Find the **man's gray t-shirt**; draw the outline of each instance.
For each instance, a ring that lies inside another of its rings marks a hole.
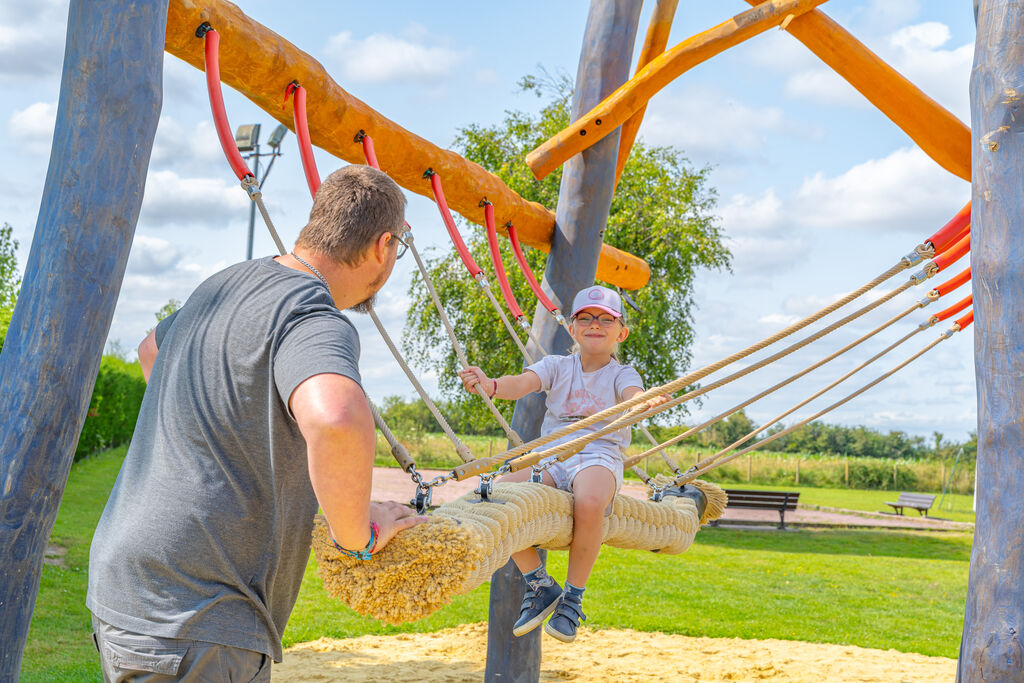
[[[327,288],[320,280],[266,258],[234,265],[203,282],[176,314],[160,323],[155,331],[159,350],[129,450],[92,542],[87,606],[100,619],[116,627],[143,634],[206,641],[262,652],[281,660],[280,638],[297,595],[309,554],[313,518],[319,508],[309,479],[305,442],[287,405],[294,388],[315,374],[336,373],[358,381],[359,340],[353,325],[335,306]]]

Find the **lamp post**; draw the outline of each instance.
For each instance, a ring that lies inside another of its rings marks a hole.
[[[235,142],[244,159],[254,158],[252,172],[261,189],[277,157],[281,155],[280,145],[289,129],[281,123],[276,127],[267,143],[272,151],[268,153],[261,153],[259,140],[261,124],[241,124],[236,131]],[[253,256],[253,247],[255,216],[256,206],[254,201],[250,206],[246,255],[246,260],[251,260]],[[261,178],[260,171],[260,156],[267,156],[271,158]]]

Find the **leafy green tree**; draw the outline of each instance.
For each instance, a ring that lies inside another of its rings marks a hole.
[[[0,350],[3,344],[20,288],[21,281],[18,275],[16,252],[19,243],[13,238],[13,227],[5,222],[0,229]]]
[[[694,277],[699,270],[729,268],[730,256],[713,214],[717,194],[708,184],[709,167],[694,168],[679,150],[667,147],[650,147],[638,142],[633,149],[613,198],[604,238],[605,242],[646,259],[652,271],[649,284],[630,295],[640,312],[626,310],[632,334],[621,349],[620,359],[636,367],[650,387],[682,375],[691,361]],[[557,202],[561,169],[538,182],[523,161],[529,151],[569,124],[570,82],[564,77],[560,80],[525,78],[522,87],[550,99],[537,116],[510,110],[501,124],[488,127],[473,125],[461,129],[454,143],[455,150],[494,173],[526,199],[554,208]],[[453,249],[427,256],[427,266],[447,314],[466,348],[470,359],[492,375],[520,372],[523,360],[482,293],[465,271]],[[436,372],[442,394],[476,425],[494,424],[483,403],[464,393],[457,378],[458,362],[418,272],[409,288],[413,302],[407,316],[403,347],[423,370]],[[517,299],[527,313],[534,311],[534,297],[515,265],[508,240],[501,239],[502,255]],[[462,234],[475,259],[485,268],[490,261],[483,229],[463,221]],[[527,259],[539,279],[545,265],[546,253],[527,248]]]

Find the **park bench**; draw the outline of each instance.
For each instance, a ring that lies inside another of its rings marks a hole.
[[[919,514],[927,517],[927,514],[935,499],[935,495],[919,494],[901,492],[896,502],[886,502],[885,504],[893,507],[897,514],[903,515],[903,508],[907,507],[918,510]]]
[[[784,516],[786,511],[792,511],[796,509],[799,496],[799,492],[780,491],[768,491],[725,489],[728,499],[727,509],[732,508],[767,510],[777,510],[780,515],[779,529],[785,529],[785,524]]]

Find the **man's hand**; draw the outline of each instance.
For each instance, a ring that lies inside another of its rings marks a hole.
[[[379,553],[396,534],[426,521],[426,517],[417,515],[414,510],[400,503],[392,501],[382,503],[370,502],[370,520],[378,525],[379,532],[373,552],[374,554]]]

